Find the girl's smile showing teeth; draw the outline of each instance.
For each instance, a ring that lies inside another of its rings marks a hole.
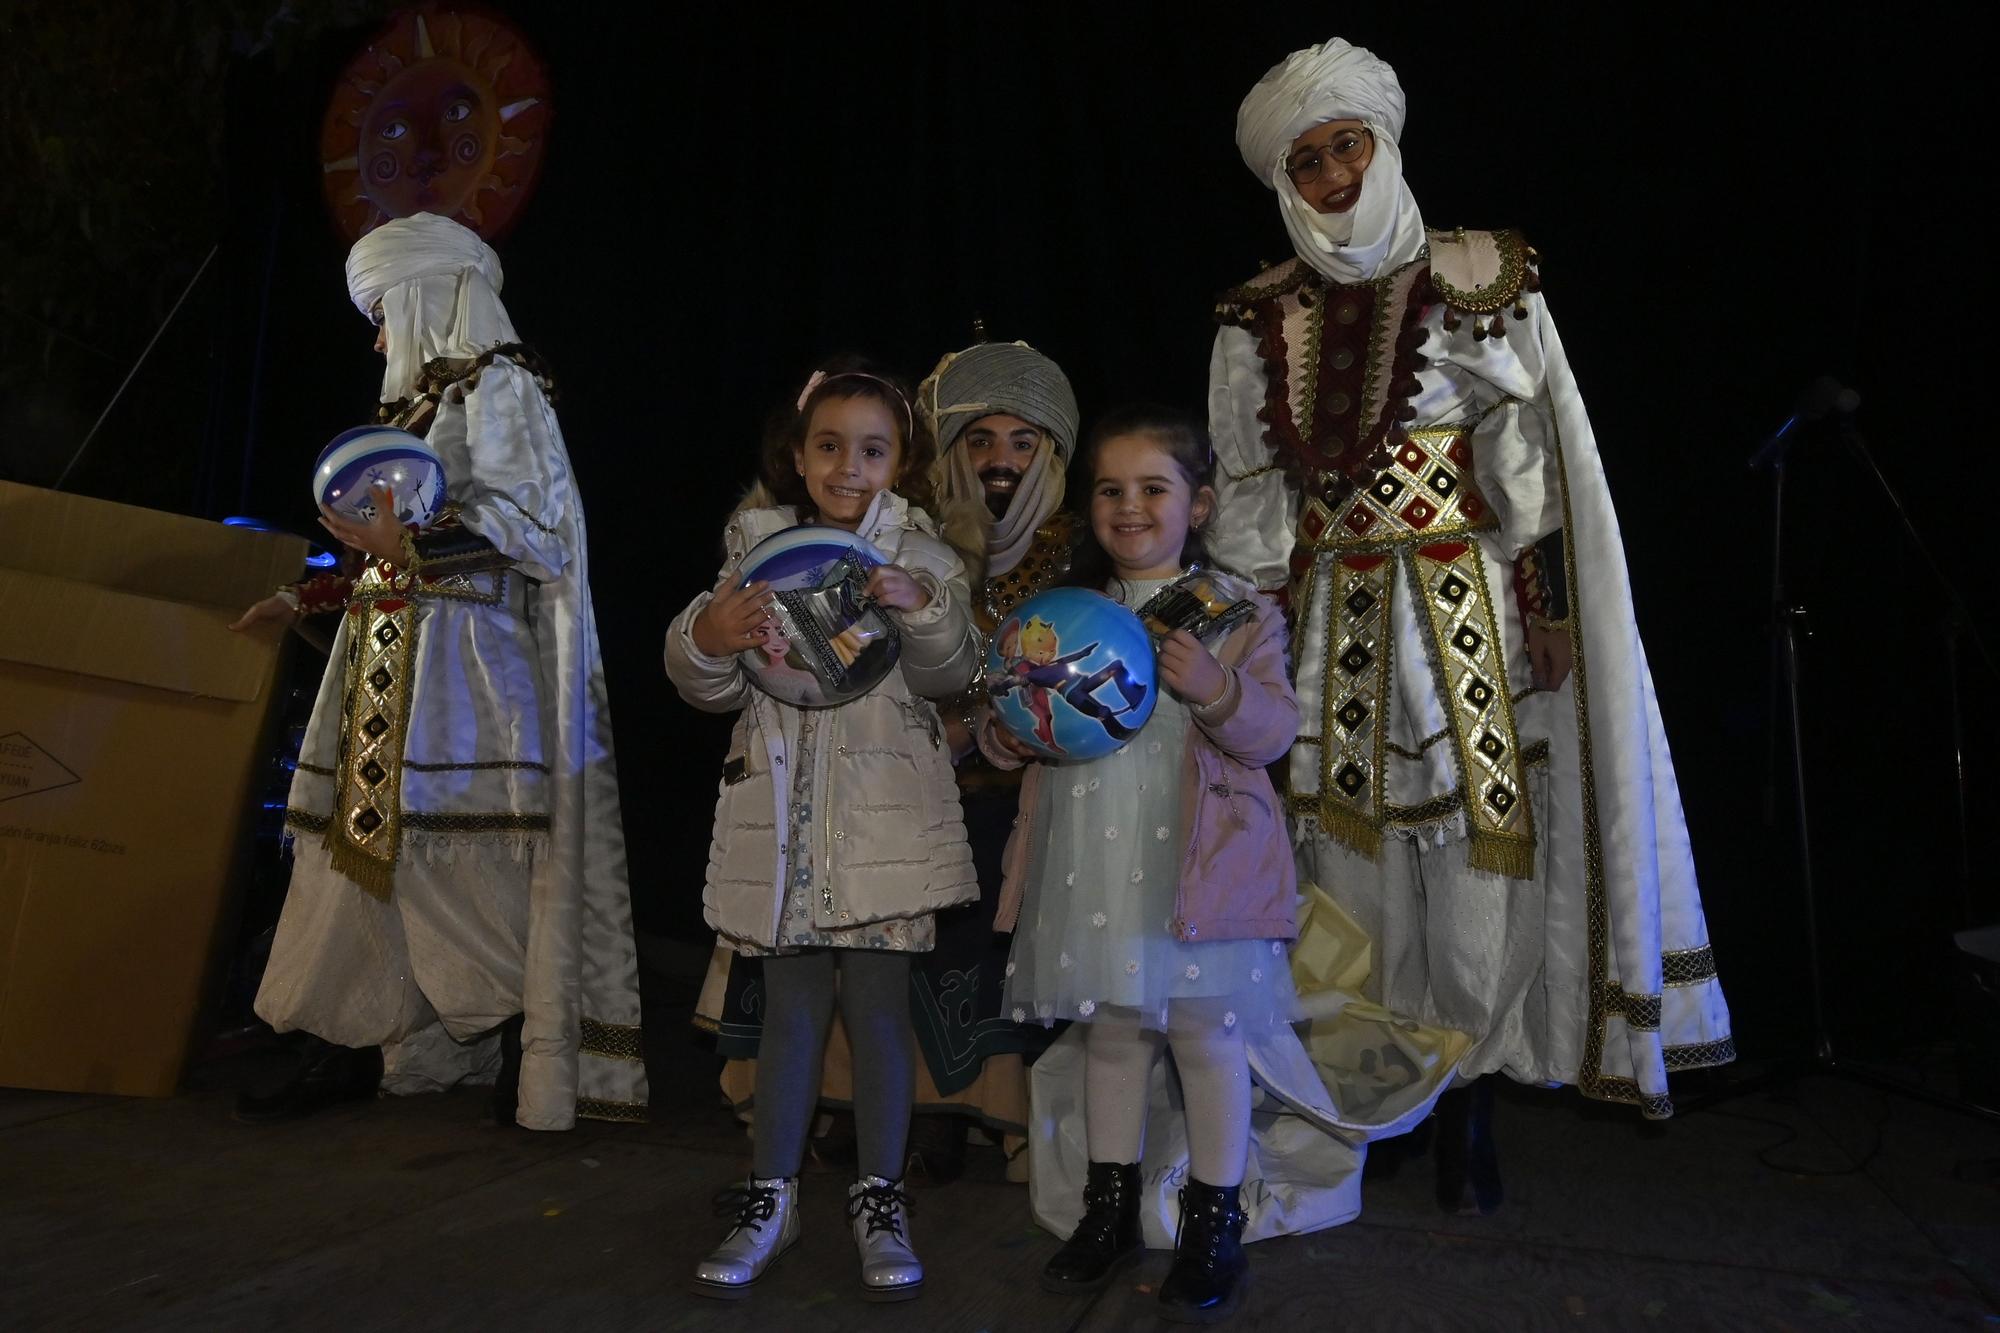
[[[1206,519],[1214,497],[1206,491],[1195,493],[1174,458],[1149,436],[1134,434],[1114,437],[1103,442],[1095,451],[1090,521],[1100,544],[1111,557],[1115,575],[1122,578],[1166,577],[1178,571],[1189,527]]]
[[[902,453],[896,421],[885,404],[870,396],[856,396],[824,400],[815,407],[805,441],[795,451],[795,465],[818,514],[815,521],[856,531],[877,494],[895,482]]]

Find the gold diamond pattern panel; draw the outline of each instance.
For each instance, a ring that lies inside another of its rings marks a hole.
[[[417,609],[407,602],[381,601],[352,607],[343,696],[343,727],[338,764],[335,816],[327,836],[334,869],[371,894],[385,900],[391,895],[401,833],[401,778],[417,641]]]
[[[1535,836],[1497,615],[1476,533],[1498,528],[1498,518],[1474,483],[1471,423],[1411,431],[1393,444],[1390,463],[1368,484],[1329,504],[1327,496],[1308,494],[1297,531],[1293,605],[1303,607],[1314,580],[1326,579],[1327,653],[1321,726],[1320,791],[1295,797],[1294,812],[1316,816],[1327,834],[1365,854],[1376,854],[1390,813],[1385,804],[1386,715],[1391,690],[1388,609],[1398,563],[1415,593],[1439,699],[1446,708],[1460,786],[1452,798],[1465,817],[1470,865],[1511,877],[1532,878]],[[1374,596],[1366,606],[1349,603],[1359,589]]]
[[[1480,547],[1471,541],[1428,544],[1402,554],[1423,611],[1418,620],[1425,634],[1441,703],[1448,710],[1469,839],[1468,857],[1473,866],[1520,879],[1533,876],[1534,831],[1500,633]]]
[[[1343,550],[1378,549],[1498,527],[1496,515],[1474,482],[1470,425],[1413,430],[1392,447],[1392,461],[1368,484],[1353,490],[1315,539],[1317,545]]]
[[[1385,753],[1392,664],[1390,618],[1396,565],[1385,554],[1339,557],[1328,567],[1327,654],[1323,677],[1319,788],[1314,809],[1324,833],[1371,857],[1380,851],[1386,774]]]

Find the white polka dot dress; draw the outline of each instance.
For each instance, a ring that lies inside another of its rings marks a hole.
[[[1029,848],[1023,905],[1006,986],[1005,1010],[1044,1021],[1088,1021],[1107,1010],[1138,1011],[1147,1027],[1166,1027],[1174,999],[1228,1000],[1229,1030],[1239,1032],[1297,1017],[1289,973],[1267,939],[1184,942],[1165,926],[1175,913],[1181,859],[1187,846],[1178,808],[1184,746],[1193,723],[1182,701],[1164,688],[1151,718],[1134,742],[1096,761],[1052,767],[1043,778],[1033,824],[1039,845]],[[1125,602],[1137,606],[1165,581],[1127,585]]]

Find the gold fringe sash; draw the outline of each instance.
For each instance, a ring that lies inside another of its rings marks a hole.
[[[1317,818],[1324,833],[1363,855],[1375,857],[1381,850],[1386,774],[1384,755],[1387,734],[1386,715],[1391,690],[1392,638],[1390,619],[1396,563],[1385,554],[1339,556],[1333,562],[1328,585],[1326,652],[1322,684],[1323,716]]]
[[[354,617],[347,646],[334,810],[325,838],[333,869],[373,896],[386,902],[392,894],[402,832],[401,781],[418,635],[416,606],[405,600],[386,599],[352,605],[347,613]]]
[[[1468,841],[1468,863],[1477,869],[1524,880],[1534,875],[1535,835],[1500,631],[1481,549],[1474,541],[1449,541],[1404,549],[1400,554],[1424,614],[1419,617],[1441,704],[1448,710],[1452,748],[1458,769]]]

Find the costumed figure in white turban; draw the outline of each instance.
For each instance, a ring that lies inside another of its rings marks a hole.
[[[1068,569],[1076,537],[1076,517],[1062,507],[1066,469],[1078,434],[1078,410],[1069,381],[1055,362],[1025,343],[981,342],[945,356],[918,389],[918,407],[933,428],[940,454],[931,476],[945,535],[962,554],[973,577],[972,615],[989,635],[1018,603],[1052,586]],[[914,1106],[923,1116],[912,1129],[911,1154],[929,1179],[950,1179],[961,1170],[966,1115],[1002,1136],[1014,1178],[1023,1179],[1028,1096],[1023,1058],[1048,1044],[1042,1028],[1012,1023],[1001,1008],[1008,938],[992,931],[1001,883],[1000,859],[1017,810],[1020,773],[997,770],[980,757],[972,741],[983,690],[942,706],[981,891],[980,903],[938,916],[935,948],[913,960],[911,1005],[918,1044],[925,1057],[918,1071]],[[753,1095],[762,995],[756,962],[721,950],[713,961],[696,1024],[717,1033],[718,1050],[728,1057],[721,1083],[732,1104],[743,1108]],[[835,1106],[852,1101],[852,1067],[838,1017],[824,1057],[821,1096]]]
[[[1275,196],[1297,255],[1219,298],[1209,397],[1222,503],[1210,540],[1218,561],[1289,597],[1303,728],[1288,763],[1299,866],[1315,917],[1368,946],[1344,980],[1398,1016],[1462,1038],[1422,1072],[1427,1081],[1499,1073],[1669,1115],[1668,1073],[1733,1059],[1728,1016],[1708,942],[1676,780],[1633,612],[1625,556],[1589,419],[1540,289],[1537,254],[1516,232],[1427,231],[1402,171],[1405,98],[1389,65],[1337,38],[1290,56],[1257,84],[1240,107],[1236,137],[1246,165]],[[1497,1207],[1500,1188],[1477,1087],[1440,1121],[1440,1198],[1448,1206]],[[1313,1049],[1329,1090],[1360,1077],[1335,1051]]]
[[[357,578],[324,576],[259,606],[339,615],[330,662],[305,738],[286,814],[295,867],[255,1010],[278,1031],[302,1030],[338,1048],[382,1047],[384,1091],[402,1094],[496,1080],[495,1114],[529,1129],[567,1130],[578,1116],[644,1121],[646,1097],[635,952],[605,685],[589,589],[584,514],[544,373],[518,338],[501,301],[498,256],[471,231],[443,217],[420,214],[387,223],[356,242],[346,263],[350,297],[381,329],[383,419],[426,437],[444,465],[449,504],[420,532],[401,528],[385,504],[370,523],[328,517],[328,527],[369,559]],[[311,1097],[296,1085],[270,1098],[245,1098],[249,1117],[309,1109]]]

